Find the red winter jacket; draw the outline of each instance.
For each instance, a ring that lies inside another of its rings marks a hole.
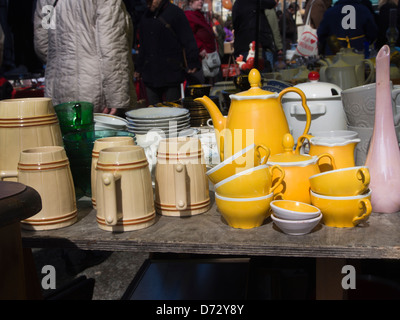
[[[198,48],[200,53],[204,48],[208,54],[209,53],[216,51],[216,43],[215,36],[212,29],[211,25],[207,22],[202,12],[198,11],[186,10],[185,13],[195,37]]]

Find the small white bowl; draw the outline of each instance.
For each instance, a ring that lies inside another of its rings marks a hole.
[[[322,218],[322,214],[321,214],[317,217],[312,219],[300,220],[289,220],[281,219],[277,218],[274,214],[271,214],[271,217],[274,222],[275,225],[286,234],[293,235],[303,235],[309,233],[313,230],[315,226],[317,226]]]
[[[271,209],[273,210],[275,217],[282,219],[291,220],[301,220],[312,219],[318,217],[321,213],[320,209],[312,205],[305,203],[297,201],[291,200],[275,200],[271,202]]]
[[[94,113],[94,120],[95,124],[97,123],[104,127],[119,129],[125,129],[127,125],[127,121],[124,119],[120,117],[113,115],[106,114],[102,113]]]

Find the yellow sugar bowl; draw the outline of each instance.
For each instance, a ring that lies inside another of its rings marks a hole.
[[[244,229],[251,229],[262,225],[265,219],[269,217],[271,213],[270,210],[270,204],[274,197],[273,193],[261,197],[247,198],[236,198],[224,197],[215,193],[215,199],[218,210],[230,227]]]
[[[372,211],[371,198],[371,191],[370,188],[367,192],[361,195],[345,197],[333,196],[328,196],[317,194],[310,190],[312,204],[320,209],[323,216],[322,221],[326,226],[344,228],[354,227],[364,221],[367,221]]]
[[[333,157],[329,154],[321,154],[317,156],[312,156],[304,154],[295,154],[293,147],[294,147],[294,138],[289,134],[285,134],[283,139],[284,153],[273,155],[270,156],[267,164],[271,166],[278,165],[283,168],[285,172],[285,176],[281,184],[275,190],[276,193],[281,193],[284,200],[294,200],[310,204],[311,202],[309,190],[310,190],[310,185],[309,178],[314,175],[320,173],[319,162],[323,159],[327,159],[333,168],[336,168]],[[273,173],[273,182],[277,177]]]
[[[370,174],[368,168],[364,166],[360,166],[358,167],[343,168],[324,172],[310,177],[310,186],[312,191],[319,194],[330,196],[354,196],[362,194],[367,191],[370,183]]]

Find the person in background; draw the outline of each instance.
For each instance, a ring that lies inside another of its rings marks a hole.
[[[332,4],[332,0],[307,0],[307,1],[303,18],[303,21],[305,24],[311,7],[310,20],[311,28],[318,29],[319,26],[323,18],[323,16],[325,12]]]
[[[249,50],[249,47],[252,42],[256,40],[256,28],[257,6],[258,0],[236,0],[232,9],[232,16],[234,35],[235,38],[234,43],[234,51],[235,59],[242,55],[243,57],[243,61],[246,61]],[[270,50],[275,51],[273,36],[270,26],[264,12],[265,9],[270,9],[274,8],[276,4],[275,0],[260,0],[259,21],[259,46],[265,51]]]
[[[271,70],[267,70],[267,72],[270,72],[274,66],[277,56],[283,54],[283,46],[279,25],[277,13],[275,8],[274,8],[270,9],[265,9],[264,12],[267,18],[269,25],[270,25],[273,36],[275,51],[273,51],[269,50],[265,51],[265,56],[266,60],[270,63]],[[275,7],[278,5],[279,1],[280,0],[276,0],[276,5]]]
[[[88,0],[84,1],[64,0],[55,3],[54,0],[37,0],[37,4],[34,19],[34,44],[37,55],[46,65],[45,72],[45,96],[52,98],[54,105],[70,101],[87,101],[93,103],[95,112],[124,115],[126,111],[136,106],[136,94],[133,82],[133,64],[131,52],[133,35],[133,30],[131,20],[126,10],[122,0]]]
[[[339,47],[352,48],[360,52],[364,52],[365,48],[364,42],[372,43],[377,39],[378,29],[373,16],[368,8],[358,0],[340,0],[326,11],[320,24],[317,30],[319,51],[322,54],[329,55],[334,54],[341,49]],[[354,9],[355,17],[351,21],[348,19],[344,19],[349,23],[355,23],[355,27],[343,28],[342,23],[343,17],[350,15],[346,9],[343,14],[341,9],[345,6],[350,6]]]
[[[226,35],[224,30],[222,26],[222,21],[220,16],[218,15],[214,15],[213,18],[213,31],[217,41],[218,49],[219,54],[221,59],[221,61],[224,55],[224,44]]]
[[[378,35],[376,45],[377,52],[383,45],[388,44],[389,46],[389,41],[386,34],[389,27],[390,15],[390,10],[393,9],[397,10],[398,4],[398,0],[381,0],[378,4],[379,11],[378,16],[377,22],[378,30]],[[399,29],[396,31],[400,32]],[[396,15],[399,13],[397,11]],[[397,25],[399,23],[397,20]],[[398,26],[395,27],[398,28]]]
[[[185,14],[188,20],[196,41],[199,52],[199,61],[203,60],[209,52],[211,53],[217,50],[216,38],[213,31],[211,24],[206,20],[204,15],[201,11],[205,0],[187,0],[187,7],[185,11]],[[213,83],[214,79],[205,78],[201,68],[192,78],[188,79],[189,84],[199,83]]]
[[[297,41],[297,28],[294,16],[296,9],[296,5],[298,8],[298,5],[294,3],[291,3],[286,10],[279,20],[279,25],[281,32],[283,35],[284,21],[285,18],[285,45],[284,43],[286,50],[291,49],[292,44],[295,44]]]
[[[226,35],[225,38],[225,42],[230,42],[234,40],[234,35],[232,29],[232,21],[230,20],[228,20],[225,22],[224,29]]]
[[[186,77],[197,71],[201,66],[198,59],[198,49],[190,26],[182,9],[173,4],[168,0],[148,0],[148,7],[141,19],[139,26],[139,52],[135,67],[135,78],[142,78],[146,89],[147,98],[150,105],[166,101],[171,102],[175,101],[181,98],[181,87]]]

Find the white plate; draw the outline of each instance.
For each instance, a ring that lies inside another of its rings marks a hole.
[[[128,117],[126,118],[129,123],[132,123],[137,124],[135,123],[144,124],[156,124],[169,123],[169,121],[183,121],[190,120],[190,114],[185,114],[185,115],[177,117],[173,117],[160,119],[144,119],[132,118]]]
[[[188,127],[186,126],[190,125],[190,121],[185,121],[187,122],[177,123],[170,123],[164,126],[158,125],[151,126],[149,125],[135,125],[128,123],[127,127],[132,128],[130,129],[144,130],[148,130],[156,128],[157,130],[157,128],[165,130],[172,129]]]
[[[190,110],[182,108],[166,107],[151,107],[149,108],[142,108],[133,110],[126,112],[126,116],[133,119],[141,119],[145,120],[156,119],[168,119],[172,117],[177,117],[187,115]]]
[[[163,129],[157,128],[144,129],[140,129],[129,127],[127,127],[127,131],[136,133],[140,134],[144,134],[150,131],[159,132],[163,132],[168,134],[176,132],[179,132],[188,128],[190,128],[190,125],[187,125],[187,126],[180,128]]]
[[[97,123],[101,123],[102,125],[115,127],[119,128],[123,128],[127,125],[127,121],[124,119],[120,117],[113,115],[106,114],[100,113],[95,113],[93,114],[94,122]]]

